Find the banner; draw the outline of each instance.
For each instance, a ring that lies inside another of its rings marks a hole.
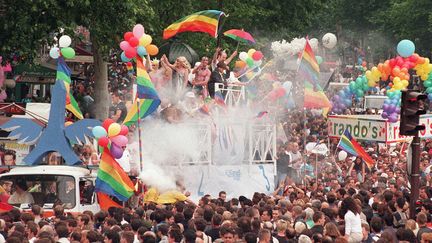
[[[23,161],[24,157],[28,155],[30,148],[30,146],[28,145],[23,144],[19,144],[15,141],[9,140],[0,140],[0,152],[3,153],[8,150],[11,150],[15,152],[16,158],[15,164],[18,165],[25,165],[25,163]]]
[[[401,136],[399,133],[400,122],[391,123],[383,119],[376,115],[336,115],[332,116],[329,116],[328,123],[328,133],[330,138],[339,138],[347,128],[353,137],[358,140],[363,140],[390,143],[398,142],[406,140],[409,136]],[[432,138],[432,114],[421,115],[419,124],[423,125],[427,128],[419,133],[420,138]]]
[[[195,165],[185,166],[181,167],[184,184],[186,188],[191,194],[190,198],[195,201],[197,201],[206,194],[209,194],[216,198],[221,190],[227,192],[227,198],[238,197],[242,195],[251,198],[255,192],[259,192],[267,194],[273,193],[274,189],[274,182],[275,170],[273,164],[260,164],[258,165]],[[163,167],[167,170],[178,170],[178,167]]]

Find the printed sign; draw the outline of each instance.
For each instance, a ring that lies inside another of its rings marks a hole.
[[[339,138],[344,132],[347,129],[354,138],[358,140],[364,140],[382,142],[386,142],[386,121],[383,119],[379,119],[378,116],[329,116],[328,123],[328,133],[330,137],[334,137]]]

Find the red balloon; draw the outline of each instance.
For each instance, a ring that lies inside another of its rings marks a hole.
[[[124,35],[124,40],[128,41],[133,37],[134,37],[133,33],[131,32],[126,32]]]
[[[396,59],[392,58],[393,59],[390,59],[389,63],[391,68],[393,68],[396,64],[397,60],[396,62]]]
[[[129,131],[127,126],[125,125],[121,125],[121,129],[119,134],[122,135],[126,136],[127,135]]]
[[[393,86],[393,83],[389,83],[388,86],[391,87]]]
[[[133,47],[136,47],[139,43],[139,42],[138,38],[134,37],[132,37],[128,40],[129,44]]]
[[[263,57],[263,55],[261,51],[255,51],[252,56],[253,60],[258,61],[262,59]]]
[[[130,48],[125,51],[125,56],[130,59],[135,57],[137,53],[136,49],[134,48]]]
[[[113,122],[114,124],[114,121],[112,119],[108,118],[102,123],[102,127],[104,127],[107,132],[109,127]]]
[[[363,67],[366,67],[367,63],[366,61],[363,61],[362,64]]]
[[[98,145],[102,147],[106,147],[108,145],[109,141],[109,139],[107,137],[103,136],[104,137],[100,137],[98,141]]]

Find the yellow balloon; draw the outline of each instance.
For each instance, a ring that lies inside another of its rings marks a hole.
[[[251,56],[257,51],[254,49],[249,49],[249,51],[247,53],[249,57],[253,57]]]
[[[117,136],[120,133],[121,129],[121,125],[117,123],[113,123],[109,126],[108,131],[108,136],[111,137]]]
[[[368,83],[369,88],[370,87],[374,87],[376,84],[376,82],[372,80],[369,80]]]
[[[140,46],[144,46],[144,47],[150,44],[151,44],[152,40],[152,37],[150,35],[146,34],[144,34],[139,40],[139,44]]]
[[[397,90],[401,90],[403,87],[401,82],[397,83],[394,83],[393,88]]]
[[[372,67],[371,71],[373,72],[371,73],[376,73],[374,72],[378,71],[377,67],[373,66],[375,67]]]
[[[401,83],[401,81],[399,77],[395,77],[393,80],[393,84]]]
[[[425,81],[423,80],[425,80],[429,77],[428,76],[427,74],[423,74],[420,76],[421,80]]]
[[[402,84],[405,89],[409,84],[408,80],[402,80]]]

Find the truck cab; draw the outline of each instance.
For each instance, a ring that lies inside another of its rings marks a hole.
[[[57,205],[62,205],[67,213],[78,214],[88,210],[95,213],[100,210],[94,190],[96,175],[96,170],[78,166],[50,165],[42,165],[40,166],[26,166],[13,168],[8,172],[0,175],[0,181],[8,181],[12,183],[12,190],[8,203],[25,211],[30,210],[32,205],[40,205],[44,210],[44,216],[53,216],[53,208]]]

